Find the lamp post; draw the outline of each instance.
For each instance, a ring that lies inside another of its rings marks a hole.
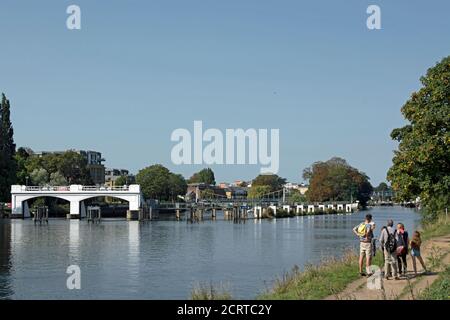
[[[26,186],[28,186],[28,184],[29,176],[26,176]]]

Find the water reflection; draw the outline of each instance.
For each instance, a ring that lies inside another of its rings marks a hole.
[[[10,278],[10,271],[12,262],[11,259],[11,229],[12,225],[5,223],[0,219],[0,299],[9,299],[13,294]]]
[[[219,214],[216,221],[206,220],[200,223],[191,224],[184,221],[155,221],[148,223],[129,222],[122,220],[105,220],[98,224],[90,224],[85,221],[50,220],[49,225],[35,226],[31,220],[0,220],[0,298],[28,299],[32,298],[47,299],[63,298],[67,299],[90,298],[117,299],[153,299],[188,298],[193,285],[198,282],[222,282],[229,285],[235,298],[252,298],[263,289],[277,276],[297,265],[301,268],[308,263],[315,263],[325,256],[341,254],[349,246],[356,247],[359,243],[350,229],[361,221],[367,212],[362,212],[352,215],[334,215],[295,217],[288,219],[257,220],[239,224],[224,220]],[[371,210],[377,226],[376,236],[388,218],[403,222],[411,232],[417,227],[419,216],[411,210],[400,208],[379,208]],[[82,291],[67,290],[65,286],[66,275],[65,270],[69,264],[79,264],[82,271]]]
[[[70,220],[69,223],[69,255],[71,262],[71,264],[77,263],[80,257],[79,258],[80,252],[80,221],[78,220]]]

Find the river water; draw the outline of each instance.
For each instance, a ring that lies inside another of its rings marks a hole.
[[[350,215],[328,215],[299,217],[270,220],[249,220],[239,224],[222,220],[220,214],[216,221],[205,221],[193,224],[182,221],[155,221],[144,223],[122,220],[103,220],[101,224],[93,225],[86,221],[55,219],[50,221],[48,225],[36,225],[30,220],[0,220],[0,299],[189,299],[191,289],[198,283],[221,283],[230,290],[234,298],[252,299],[270,285],[275,278],[297,265],[301,268],[310,263],[317,263],[324,257],[331,255],[338,256],[349,247],[356,247],[359,243],[350,229],[363,220],[365,214],[371,213],[377,225],[376,237],[388,218],[393,218],[395,222],[403,222],[411,232],[419,226],[420,215],[413,210],[399,207],[378,207]],[[79,265],[81,272],[81,289],[67,290],[66,281],[69,276],[66,272],[69,265]]]

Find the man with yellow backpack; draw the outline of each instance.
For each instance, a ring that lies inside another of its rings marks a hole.
[[[353,232],[359,237],[360,245],[359,268],[359,272],[361,276],[371,276],[370,269],[373,251],[372,241],[373,239],[373,233],[375,229],[375,224],[372,220],[372,215],[368,213],[365,217],[365,221],[361,223],[353,228]],[[366,261],[366,272],[363,271],[364,257]]]

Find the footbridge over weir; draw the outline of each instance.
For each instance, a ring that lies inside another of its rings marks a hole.
[[[31,216],[27,201],[34,198],[45,197],[52,197],[67,200],[70,204],[70,218],[81,218],[86,217],[86,208],[84,204],[85,200],[98,197],[111,197],[121,199],[129,202],[129,211],[139,211],[143,202],[140,185],[132,185],[120,187],[103,187],[78,185],[62,186],[33,186],[11,185],[12,213],[12,217],[21,218],[28,218]]]

